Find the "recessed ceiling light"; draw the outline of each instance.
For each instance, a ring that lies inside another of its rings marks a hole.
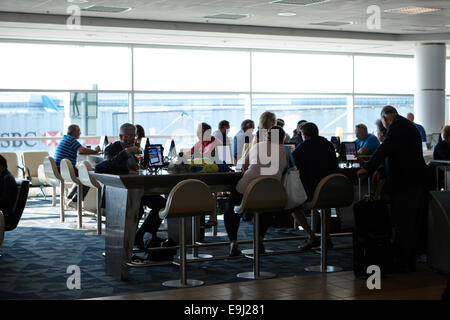
[[[287,17],[296,16],[296,13],[288,12],[282,12],[277,14],[279,15],[277,16]]]
[[[431,8],[417,7],[412,6],[408,7],[400,8],[384,10],[386,12],[395,13],[414,14],[418,14],[434,12],[440,11],[442,9],[435,8]]]
[[[90,1],[87,0],[68,0],[66,1],[70,3],[81,4],[86,3]]]
[[[243,14],[225,13],[220,13],[222,14],[217,14],[205,16],[202,18],[213,19],[226,19],[235,20],[249,17],[249,14]]]

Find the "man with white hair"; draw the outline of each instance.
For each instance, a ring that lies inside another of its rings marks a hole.
[[[105,150],[105,158],[108,160],[126,163],[129,169],[134,170],[138,170],[139,166],[138,161],[134,154],[140,154],[140,149],[135,145],[136,133],[136,126],[130,123],[125,123],[120,127],[119,140],[107,146]],[[162,221],[159,217],[159,210],[165,207],[166,199],[161,196],[152,196],[146,195],[141,200],[138,222],[144,214],[144,205],[151,209],[150,213],[136,232],[135,243],[142,251],[144,248],[144,236],[146,232],[152,233],[152,240],[157,241],[157,232],[162,222]]]
[[[426,212],[427,189],[430,187],[429,174],[423,157],[422,144],[419,132],[414,124],[398,114],[396,109],[391,106],[384,106],[381,112],[381,121],[387,130],[385,139],[368,162],[357,172],[358,176],[372,175],[372,180],[375,184],[379,180],[382,169],[386,178],[387,191],[390,197],[391,207],[391,218],[394,230],[395,271],[402,272],[415,271],[416,255],[418,248],[418,236],[421,231]]]

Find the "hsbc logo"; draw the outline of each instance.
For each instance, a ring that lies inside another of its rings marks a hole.
[[[33,147],[37,145],[37,141],[1,141],[0,143],[0,147],[3,148],[8,148],[12,147],[15,148],[19,148],[23,146],[23,145],[27,147]],[[23,136],[21,133],[17,132],[5,132],[0,134],[0,137],[5,138],[11,137],[15,138],[24,137],[36,137],[36,131],[28,131],[30,132],[26,132]]]

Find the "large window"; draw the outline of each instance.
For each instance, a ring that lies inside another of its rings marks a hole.
[[[355,93],[393,94],[414,94],[415,86],[415,67],[413,58],[390,57],[368,56],[355,56],[355,65],[354,69],[355,75]]]
[[[74,123],[80,125],[85,145],[95,145],[100,135],[117,136],[120,125],[133,119],[136,124],[141,124],[153,143],[168,144],[173,137],[178,148],[189,148],[196,140],[195,134],[198,123],[207,122],[215,132],[221,120],[228,120],[231,125],[230,136],[239,131],[242,120],[250,118],[258,125],[260,115],[265,111],[274,112],[278,118],[284,119],[286,132],[291,136],[299,120],[303,119],[317,123],[321,134],[327,137],[338,134],[351,140],[355,123],[365,123],[371,132],[375,131],[375,122],[383,105],[394,105],[402,116],[413,110],[414,76],[414,59],[402,57],[268,51],[244,49],[240,50],[226,49],[159,47],[57,44],[35,43],[0,43],[0,139],[0,151],[47,150],[53,153],[56,143],[44,137],[64,135],[68,125]],[[19,141],[20,136],[36,139]]]
[[[352,57],[341,55],[330,55],[287,53],[276,53],[256,52],[252,54],[252,89],[256,92],[282,92],[315,93],[351,93],[352,89]]]
[[[141,48],[136,48],[134,51],[134,60],[135,90],[164,91],[188,91],[245,92],[249,91],[249,52],[206,50],[193,50]]]
[[[196,134],[196,130],[199,123],[204,122],[208,123],[212,128],[213,132],[218,129],[218,125],[221,120],[228,120],[230,123],[230,135],[234,135],[239,131],[241,122],[244,118],[246,108],[249,108],[249,99],[247,95],[238,95],[184,94],[137,94],[135,97],[135,122],[143,126],[147,136],[164,136],[164,138],[152,138],[151,142],[165,145],[169,143],[172,135],[178,148],[191,148],[197,140]]]

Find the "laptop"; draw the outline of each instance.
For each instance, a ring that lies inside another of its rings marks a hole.
[[[108,140],[107,136],[101,136],[100,138],[99,145],[101,149],[101,153],[104,153],[104,151],[106,147],[108,144]]]
[[[161,144],[149,144],[145,150],[146,165],[150,168],[155,168],[162,167],[165,165],[163,155],[163,148]]]
[[[356,154],[357,156],[357,149],[356,142],[342,142],[341,145],[342,154],[341,161],[347,162],[356,161],[357,159]]]
[[[229,145],[217,145],[216,148],[215,152],[217,161],[220,165],[221,164],[225,162],[228,165],[234,165],[234,162],[231,151],[231,146]]]

